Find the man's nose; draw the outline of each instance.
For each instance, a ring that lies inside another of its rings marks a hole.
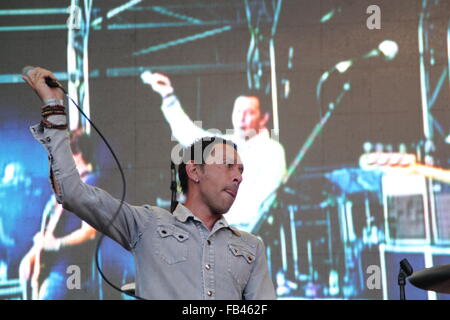
[[[239,170],[238,168],[237,171],[236,169],[234,174],[233,181],[234,182],[235,182],[239,185],[242,181],[243,177],[242,179],[242,174]]]

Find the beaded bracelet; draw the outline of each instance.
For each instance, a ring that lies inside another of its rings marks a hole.
[[[62,105],[49,105],[42,108],[42,116],[45,118],[51,115],[57,114],[60,115],[66,115],[65,111],[65,107]]]
[[[57,110],[53,111],[43,112],[42,115],[43,118],[46,118],[52,115],[66,115],[66,112],[64,111],[60,111]]]
[[[54,124],[47,120],[48,117],[52,115],[66,115],[65,108],[63,105],[47,105],[42,108],[42,117],[45,118],[41,121],[41,125],[47,128],[54,129],[58,129],[63,130],[67,129],[68,125],[66,124],[58,125]]]
[[[50,129],[55,129],[64,130],[68,128],[68,124],[67,123],[65,124],[57,125],[52,123],[45,119],[42,119],[40,123],[43,126]]]
[[[42,112],[47,111],[58,109],[59,110],[65,110],[65,106],[63,105],[46,105],[42,107]]]

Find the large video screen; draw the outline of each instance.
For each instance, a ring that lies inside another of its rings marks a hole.
[[[52,70],[73,99],[107,139],[120,161],[126,180],[126,201],[134,205],[146,204],[171,209],[171,157],[178,146],[187,146],[201,136],[221,135],[237,143],[245,168],[237,199],[224,218],[238,229],[255,234],[263,240],[270,273],[279,299],[399,299],[399,261],[407,259],[415,271],[450,263],[450,23],[450,2],[443,0],[161,0],[99,0],[35,1],[1,1],[0,8],[1,69],[0,76],[0,299],[133,299],[107,285],[97,270],[96,261],[108,280],[119,287],[135,282],[134,256],[109,238],[104,238],[96,251],[100,233],[57,203],[51,187],[47,152],[30,132],[29,127],[39,122],[42,103],[20,76],[24,66],[39,66]],[[120,172],[107,146],[72,102],[67,100],[71,147],[82,181],[106,190],[119,200],[124,191]],[[165,93],[150,85],[148,76],[158,74],[171,83],[177,100],[171,105],[162,104]],[[407,284],[408,299],[449,299],[446,294],[423,290]],[[185,201],[178,183],[177,201]]]

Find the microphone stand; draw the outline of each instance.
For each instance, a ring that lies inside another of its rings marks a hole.
[[[400,261],[400,269],[398,277],[398,284],[400,288],[400,300],[406,300],[405,292],[406,278],[411,275],[413,274],[413,269],[411,265],[409,263],[407,259],[404,259]]]
[[[407,276],[405,272],[400,268],[400,270],[398,276],[398,284],[400,288],[400,300],[406,300],[405,292],[406,278]]]
[[[176,190],[177,186],[176,181],[176,172],[175,165],[172,160],[171,163],[171,183],[170,187],[171,191],[171,211],[169,212],[173,213],[177,205],[176,196]]]
[[[347,92],[351,90],[351,82],[345,82],[340,93],[336,98],[335,101],[329,103],[327,112],[321,118],[315,126],[301,147],[295,158],[289,166],[281,179],[280,183],[276,189],[264,199],[259,208],[263,213],[251,230],[252,233],[258,233],[261,227],[262,223],[266,220],[269,213],[269,210],[275,202],[277,198],[277,192],[286,184],[297,168],[310,148],[314,143],[319,134],[323,131],[324,127],[336,108],[341,102]]]

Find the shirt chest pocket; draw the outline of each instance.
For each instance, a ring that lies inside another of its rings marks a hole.
[[[159,225],[157,228],[155,243],[156,249],[156,254],[164,261],[169,264],[173,264],[181,262],[186,261],[188,257],[188,248],[186,242],[189,238],[189,233],[173,225]]]
[[[255,259],[255,254],[251,247],[245,245],[240,243],[228,243],[227,258],[228,270],[232,275],[235,280],[243,287],[245,286],[249,279],[251,272]]]

